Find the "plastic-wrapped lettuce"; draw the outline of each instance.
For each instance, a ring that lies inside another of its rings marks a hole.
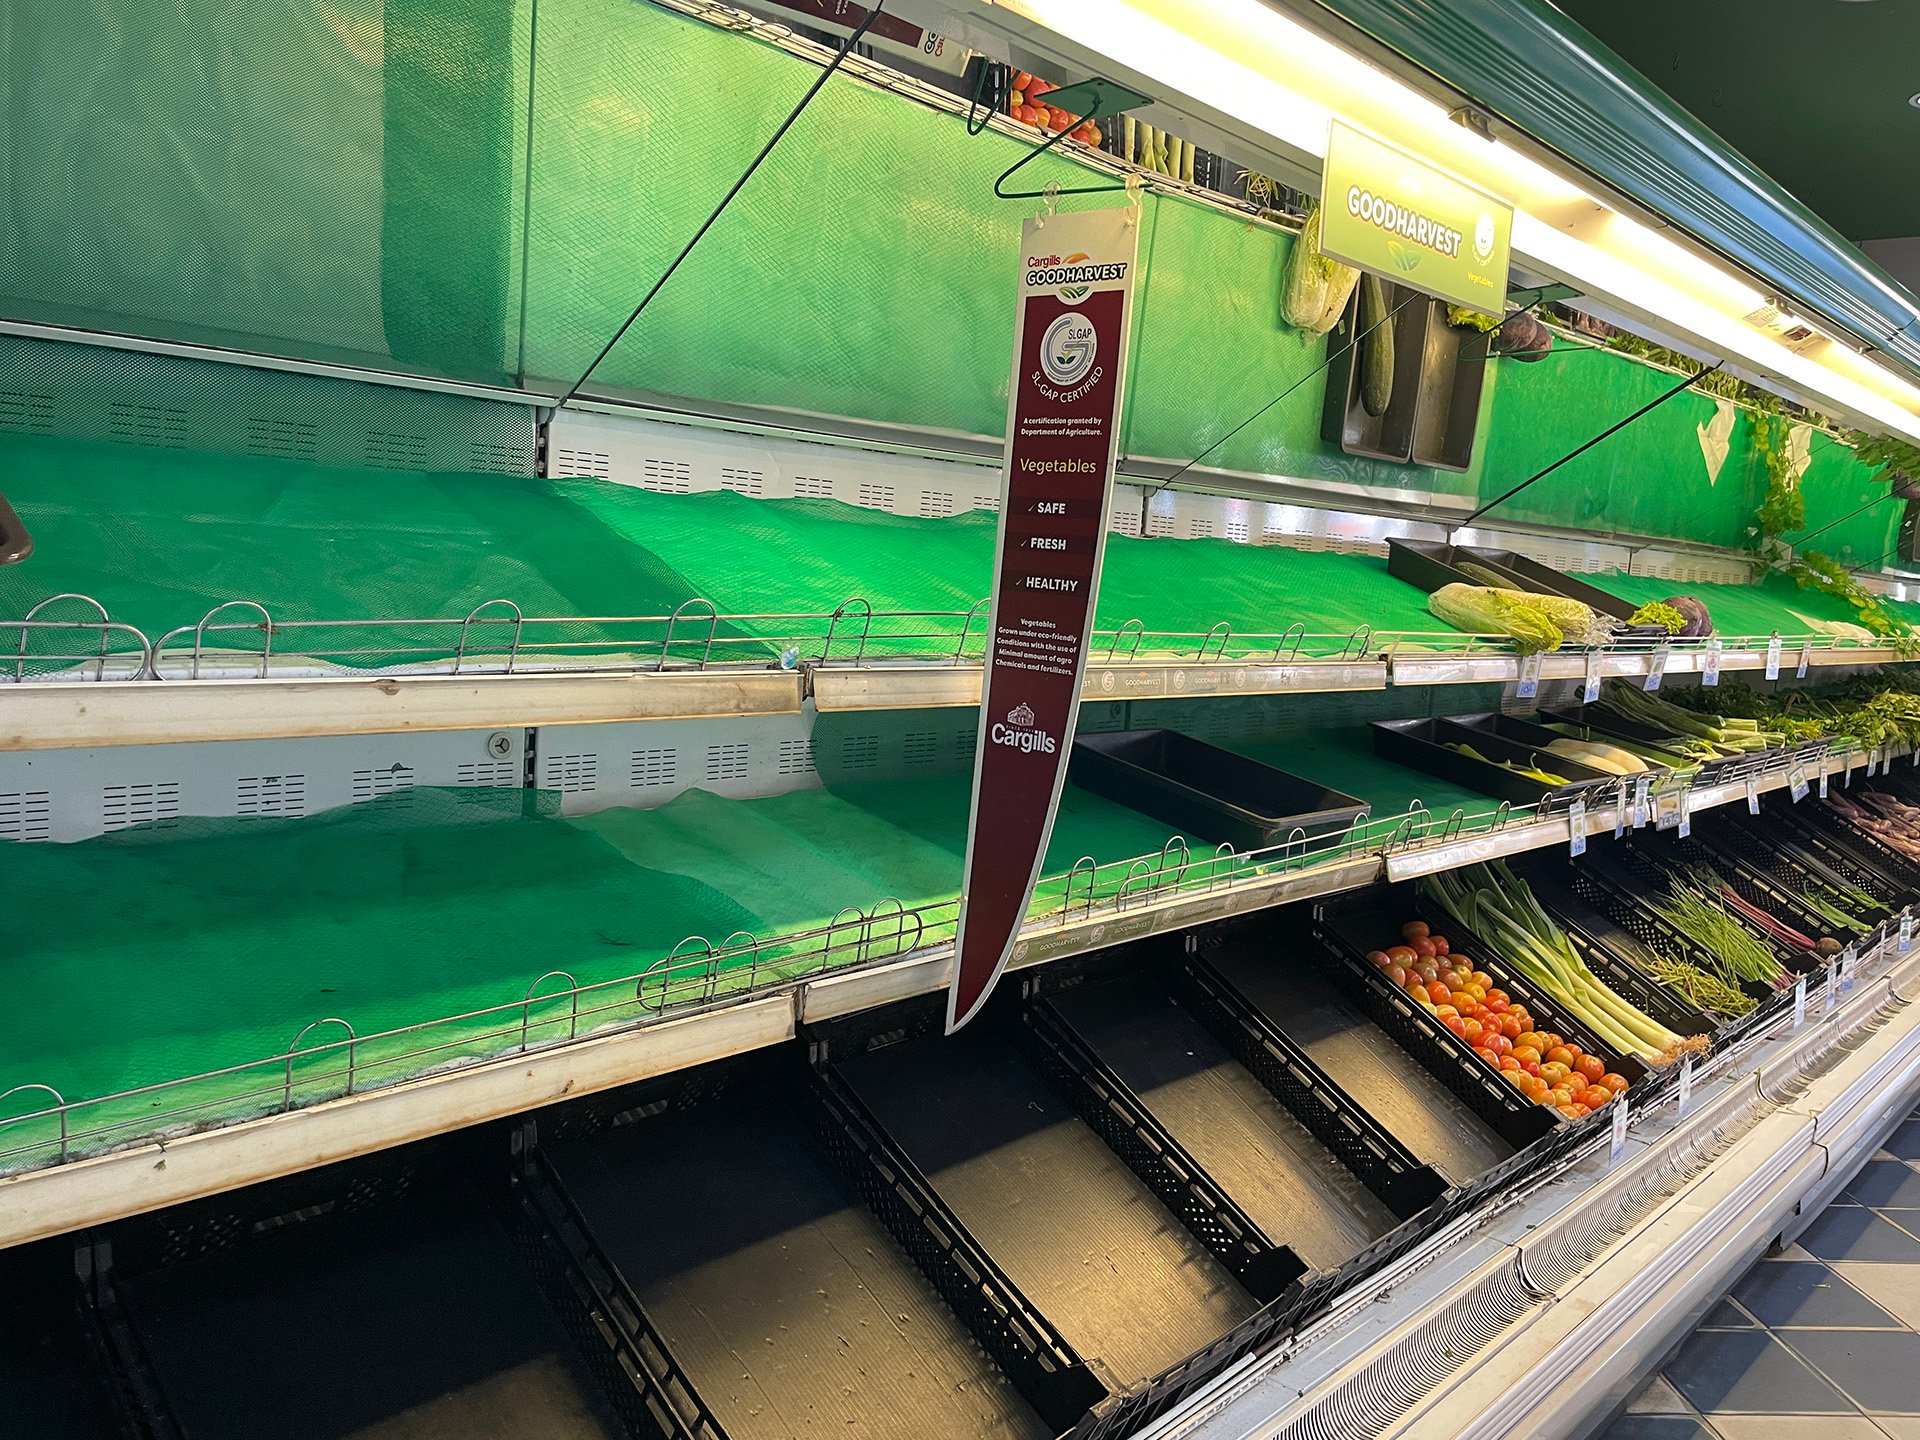
[[[1468,633],[1506,635],[1514,638],[1521,654],[1555,650],[1563,643],[1564,633],[1547,607],[1551,597],[1540,597],[1517,591],[1457,583],[1441,587],[1429,596],[1428,607],[1431,613],[1453,627]]]
[[[1530,605],[1543,611],[1562,633],[1563,640],[1594,646],[1607,644],[1613,632],[1607,619],[1582,602],[1563,596],[1507,587],[1499,574],[1475,562],[1462,562],[1458,569],[1481,587],[1490,589],[1509,600]]]

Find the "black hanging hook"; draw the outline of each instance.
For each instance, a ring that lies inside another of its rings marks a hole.
[[[1150,98],[1120,83],[1096,77],[1047,92],[1047,105],[1081,117],[1121,114],[1152,102]],[[1049,191],[1009,191],[1003,188],[1012,175],[1066,138],[1071,127],[1063,127],[1012,165],[996,179],[993,192],[998,199],[1009,200],[1045,198]],[[1064,188],[1051,191],[1056,195],[1094,194],[1125,190],[1128,186],[1124,183]],[[974,129],[970,110],[969,133],[979,133]],[[981,85],[976,82],[976,104]]]

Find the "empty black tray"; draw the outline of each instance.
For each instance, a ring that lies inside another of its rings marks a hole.
[[[1450,583],[1483,584],[1457,567],[1463,562],[1474,563],[1504,578],[1507,587],[1575,599],[1620,626],[1627,635],[1662,638],[1668,633],[1660,626],[1626,626],[1636,607],[1628,602],[1511,550],[1449,545],[1441,542],[1388,539],[1388,572],[1430,593]]]
[[[1073,783],[1173,826],[1185,835],[1250,850],[1284,842],[1298,829],[1309,838],[1340,832],[1370,815],[1371,804],[1173,730],[1155,729],[1089,735],[1075,739],[1070,772]]]

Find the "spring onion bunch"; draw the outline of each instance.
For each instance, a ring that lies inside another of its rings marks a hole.
[[[1704,714],[1666,701],[1637,687],[1616,680],[1609,683],[1606,699],[1609,706],[1628,718],[1669,733],[1705,741],[1724,754],[1742,754],[1786,746],[1789,738],[1782,732],[1762,729],[1759,721],[1747,718]]]
[[[1464,928],[1491,945],[1502,960],[1549,997],[1616,1054],[1634,1056],[1649,1064],[1666,1063],[1686,1049],[1700,1048],[1702,1039],[1677,1035],[1615,993],[1593,973],[1565,935],[1540,906],[1527,885],[1502,862],[1496,861],[1432,875],[1423,881],[1426,894]]]

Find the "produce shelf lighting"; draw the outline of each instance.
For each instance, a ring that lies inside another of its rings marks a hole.
[[[1322,166],[1334,118],[1369,130],[1515,205],[1513,251],[1522,263],[1622,306],[1657,330],[1675,335],[1847,418],[1920,441],[1920,389],[1851,347],[1823,336],[1794,350],[1744,320],[1769,300],[1737,272],[1611,206],[1504,138],[1491,140],[1455,122],[1444,106],[1260,0],[979,0],[981,8],[1014,16],[1153,84],[1161,94],[1188,97],[1196,109],[1257,130],[1282,154],[1315,172]]]

